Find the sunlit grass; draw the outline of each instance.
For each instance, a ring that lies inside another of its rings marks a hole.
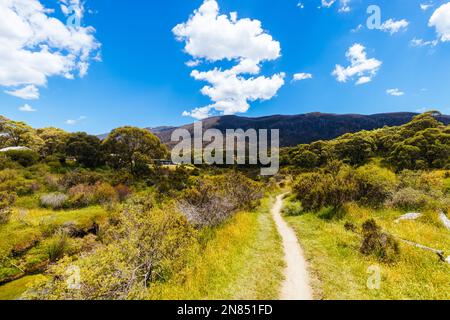
[[[150,288],[149,299],[230,299],[234,300],[245,299],[277,299],[282,278],[283,260],[281,243],[274,224],[270,216],[270,200],[265,200],[259,212],[253,213],[239,213],[229,222],[212,234],[205,246],[194,259],[193,265],[186,270],[184,276],[177,280]]]
[[[47,238],[51,237],[53,232],[66,223],[72,223],[78,228],[82,230],[90,228],[95,221],[99,222],[107,216],[106,210],[99,206],[95,206],[77,210],[60,211],[56,211],[45,209],[14,209],[11,219],[7,224],[0,226],[0,281],[7,279],[16,278],[25,275],[27,267],[36,266],[40,266],[46,262],[47,256],[37,249],[39,244],[44,242]]]
[[[384,230],[396,236],[444,251],[450,256],[450,234],[436,223],[433,213],[427,213],[417,221],[403,221],[397,224],[393,221],[404,213],[388,210],[375,211],[354,206],[349,206],[347,215],[341,220],[325,220],[320,218],[318,214],[309,213],[296,217],[287,217],[288,221],[295,229],[309,260],[311,272],[314,278],[313,283],[317,298],[330,299],[450,299],[450,265],[440,261],[436,254],[401,243],[401,252],[398,262],[390,265],[381,263],[373,257],[366,257],[359,253],[361,240],[360,236],[344,228],[345,222],[351,222],[360,228],[362,223],[373,217]],[[369,271],[369,266],[380,266],[382,278],[380,290],[370,290],[366,284],[371,275]]]
[[[74,222],[79,228],[89,227],[93,222],[106,216],[105,208],[98,206],[76,210],[60,211],[56,211],[44,209],[33,209],[29,210],[19,209],[14,210],[11,220],[7,225],[0,226],[0,254],[6,254],[15,247],[25,247],[29,242],[38,241],[49,226],[60,226],[68,222]]]
[[[11,282],[0,287],[0,300],[15,300],[19,299],[24,292],[28,289],[30,285],[36,281],[42,280],[46,277],[42,275],[34,275],[32,276],[27,276],[15,281]]]

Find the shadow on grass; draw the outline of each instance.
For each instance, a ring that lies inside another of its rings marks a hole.
[[[328,221],[337,220],[341,220],[346,216],[346,212],[344,208],[325,207],[327,208],[322,208],[318,213],[317,215],[320,219]]]

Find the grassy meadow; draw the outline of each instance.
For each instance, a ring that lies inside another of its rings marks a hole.
[[[360,251],[361,243],[361,235],[346,229],[345,225],[350,223],[359,227],[368,219],[375,219],[384,230],[400,238],[412,241],[450,253],[450,233],[438,222],[436,213],[429,212],[416,221],[405,221],[395,223],[395,220],[406,212],[391,210],[373,210],[369,208],[362,208],[356,205],[347,206],[345,216],[339,219],[328,219],[329,208],[317,213],[305,213],[298,216],[287,217],[288,223],[294,228],[303,247],[308,260],[316,299],[332,300],[352,300],[356,299],[371,300],[399,299],[430,300],[450,300],[450,264],[441,262],[437,254],[400,242],[400,257],[393,263],[382,263],[376,257],[362,255]],[[373,265],[381,271],[381,280],[379,289],[369,289],[368,282],[373,274]]]

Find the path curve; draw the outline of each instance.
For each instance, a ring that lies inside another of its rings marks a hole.
[[[283,204],[283,199],[284,195],[281,195],[276,198],[276,202],[272,209],[272,214],[278,230],[282,238],[285,256],[286,268],[284,273],[285,279],[282,287],[280,299],[283,300],[313,300],[312,291],[309,282],[309,278],[307,270],[307,264],[304,258],[303,251],[299,243],[296,235],[292,228],[288,226],[288,225],[282,217],[281,212]]]

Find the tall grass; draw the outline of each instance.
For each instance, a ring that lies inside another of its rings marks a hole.
[[[270,202],[266,199],[258,212],[243,212],[238,214],[215,232],[208,233],[205,237],[210,238],[205,243],[205,247],[201,249],[193,259],[192,265],[188,268],[176,279],[162,285],[154,286],[149,289],[149,299],[156,299],[261,299],[278,299],[279,288],[283,277],[282,273],[284,264],[280,239],[270,215]]]
[[[405,221],[398,224],[393,221],[404,212],[389,210],[371,210],[354,205],[347,207],[346,216],[340,220],[326,220],[316,213],[309,213],[296,217],[287,217],[288,222],[293,226],[303,246],[310,265],[316,297],[326,299],[368,299],[450,299],[450,265],[440,261],[437,256],[433,253],[400,243],[400,256],[397,262],[392,264],[380,263],[375,256],[364,256],[359,251],[361,244],[361,237],[351,230],[346,230],[345,225],[352,224],[360,229],[363,222],[369,219],[375,219],[382,229],[399,237],[420,243],[450,253],[450,235],[436,221],[433,213],[426,213],[423,218],[416,221]],[[380,288],[372,290],[368,288],[367,283],[373,266],[380,268],[381,274]]]

